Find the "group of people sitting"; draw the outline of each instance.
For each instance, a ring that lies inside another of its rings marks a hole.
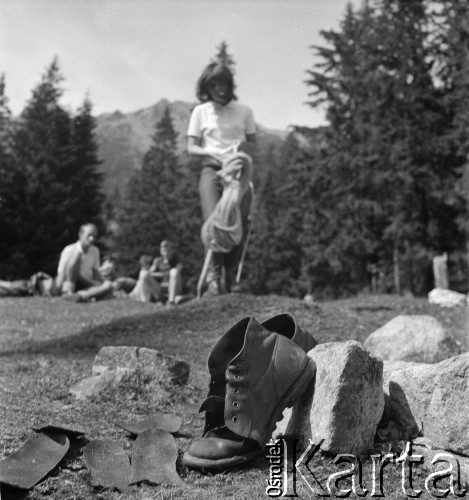
[[[247,248],[249,220],[253,197],[252,175],[253,171],[251,156],[255,150],[256,126],[253,113],[250,107],[237,101],[233,76],[229,67],[218,62],[212,62],[205,68],[196,84],[196,94],[200,102],[192,111],[187,131],[187,153],[200,161],[199,193],[204,222],[201,233],[206,257],[197,292],[206,296],[218,295],[235,291],[239,277],[243,256]],[[140,272],[137,280],[130,278],[113,278],[113,263],[108,260],[101,266],[99,250],[93,243],[97,237],[97,228],[92,224],[84,224],[80,229],[78,241],[66,247],[61,255],[56,279],[37,273],[38,280],[33,286],[40,286],[42,295],[60,295],[70,300],[83,301],[101,298],[122,290],[136,299],[146,301],[165,302],[170,305],[176,304],[182,300],[181,266],[174,255],[174,246],[168,241],[161,242],[161,256],[153,260],[150,256],[142,256],[140,262]],[[0,281],[0,297],[3,289],[9,292],[17,285]],[[31,287],[31,283],[26,283],[25,288]]]
[[[93,224],[88,223],[81,226],[78,235],[78,241],[65,247],[61,253],[56,278],[42,274],[39,278],[40,283],[34,284],[41,295],[60,296],[67,300],[78,302],[84,302],[111,297],[117,292],[124,293],[130,297],[140,301],[160,303],[170,306],[176,305],[184,301],[187,297],[183,295],[182,267],[175,253],[175,244],[167,239],[160,243],[160,256],[153,259],[150,255],[143,255],[140,259],[140,271],[137,279],[129,277],[115,277],[115,263],[110,259],[105,259],[101,265],[100,251],[94,243],[98,236],[97,227]]]

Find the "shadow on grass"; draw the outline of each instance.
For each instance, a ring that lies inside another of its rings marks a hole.
[[[18,347],[0,351],[0,357],[22,354],[67,356],[74,352],[82,354],[95,354],[102,346],[135,346],[156,349],[168,354],[182,357],[188,361],[205,362],[205,355],[230,322],[235,310],[239,311],[239,307],[224,298],[218,301],[197,301],[172,309],[160,308],[148,313],[141,313],[127,317],[121,317],[100,325],[87,327],[69,335],[51,339],[37,340],[28,340]]]

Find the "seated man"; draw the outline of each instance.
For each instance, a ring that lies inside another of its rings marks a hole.
[[[161,285],[162,291],[167,297],[167,305],[173,305],[178,304],[182,299],[182,290],[183,286],[181,273],[182,269],[182,264],[180,264],[175,253],[175,246],[173,242],[169,240],[163,240],[160,245],[160,257],[155,258],[150,269],[151,276],[157,280]]]
[[[97,229],[95,225],[87,223],[81,226],[79,232],[79,238],[77,242],[65,247],[61,254],[58,266],[57,276],[54,285],[54,295],[61,295],[65,298],[78,301],[87,301],[93,298],[102,298],[112,292],[112,284],[111,280],[103,278],[100,272],[100,254],[99,250],[93,243],[97,238]]]

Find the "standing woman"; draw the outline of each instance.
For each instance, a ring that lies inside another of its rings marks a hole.
[[[200,158],[202,167],[199,184],[199,191],[204,221],[210,216],[222,194],[223,190],[221,177],[217,173],[225,161],[240,151],[250,152],[250,145],[255,142],[256,130],[252,110],[246,105],[239,103],[234,93],[234,81],[232,73],[227,66],[217,63],[211,63],[204,70],[197,83],[196,94],[201,103],[194,108],[190,120],[188,130],[188,154]],[[241,255],[243,243],[246,237],[246,228],[252,193],[249,189],[243,197],[240,205],[243,224],[243,237],[240,244],[236,246],[228,253],[214,252],[207,275],[208,289],[206,293],[210,295],[216,295],[230,291],[230,285]],[[226,286],[221,282],[223,266],[225,268]]]

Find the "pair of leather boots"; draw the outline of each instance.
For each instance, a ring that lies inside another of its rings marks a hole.
[[[221,337],[209,355],[208,364],[211,379],[207,398],[203,403],[199,411],[205,411],[205,425],[203,437],[193,442],[183,458],[187,466],[198,469],[224,469],[242,465],[262,454],[285,408],[290,407],[298,400],[315,376],[316,366],[306,353],[318,344],[311,334],[298,326],[291,314],[279,314],[259,324],[252,316],[242,319]]]

